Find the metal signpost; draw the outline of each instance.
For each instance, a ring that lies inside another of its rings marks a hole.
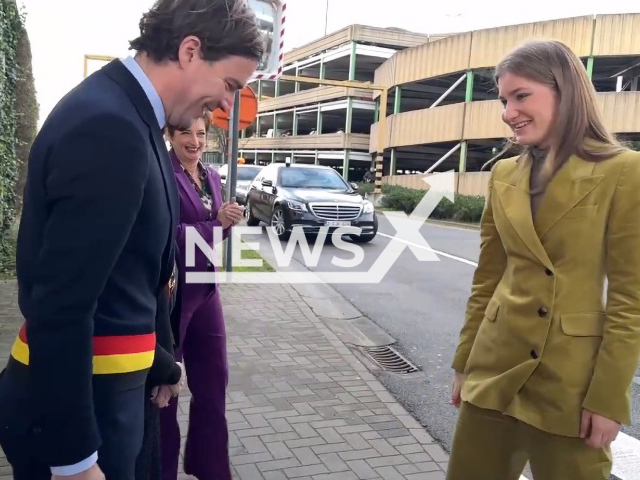
[[[235,201],[236,191],[237,168],[238,150],[239,128],[240,92],[236,92],[232,111],[230,113],[228,149],[228,171],[226,187],[226,202]],[[225,268],[227,272],[232,271],[232,235],[229,235],[227,239],[225,258]]]
[[[255,80],[277,80],[282,74],[284,63],[284,41],[286,4],[284,0],[246,0],[247,5],[252,9],[256,16],[264,39],[265,51],[263,58],[259,63],[256,71],[251,78]],[[229,118],[228,165],[228,171],[226,189],[226,198],[229,202],[236,194],[239,131],[240,93],[236,91],[233,109]],[[232,235],[228,235],[225,251],[225,272],[231,272],[233,267],[232,256]]]

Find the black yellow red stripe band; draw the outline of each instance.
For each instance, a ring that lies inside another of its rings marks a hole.
[[[154,359],[156,341],[155,333],[131,336],[102,336],[93,338],[93,374],[109,374],[130,373],[150,368]],[[29,350],[26,331],[26,322],[21,328],[12,348],[11,354],[14,359],[25,365],[29,365]]]

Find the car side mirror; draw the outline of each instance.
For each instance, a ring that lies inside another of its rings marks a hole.
[[[221,180],[226,180],[227,176],[226,178],[226,175],[222,175],[220,176]]]
[[[272,187],[273,185],[273,181],[271,180],[263,180],[262,183],[262,185],[268,187]]]
[[[353,182],[351,182],[350,185],[352,188],[352,189],[357,191],[359,187],[357,186],[359,185]]]

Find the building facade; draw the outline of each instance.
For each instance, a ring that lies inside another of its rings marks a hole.
[[[377,119],[377,107],[372,90],[331,86],[321,86],[299,82],[261,80],[250,84],[259,97],[259,112],[255,123],[242,133],[239,143],[239,155],[249,163],[285,162],[288,157],[293,162],[329,165],[337,169],[346,179],[358,181],[372,164],[369,150],[371,126]],[[285,54],[284,74],[322,79],[372,82],[377,69],[399,51],[441,38],[397,29],[390,29],[353,25]]]
[[[597,99],[603,113],[606,125],[623,140],[638,149],[640,143],[640,14],[587,16],[487,29],[458,34],[397,53],[375,71],[374,82],[389,87],[388,115],[384,136],[384,176],[454,170],[463,176],[467,172],[476,172],[504,146],[512,131],[501,121],[502,108],[492,77],[494,67],[506,54],[528,39],[537,38],[557,39],[565,43],[582,59],[597,92]],[[375,123],[371,130],[369,151],[373,154],[378,148],[379,123]],[[379,102],[379,94],[374,94],[374,99]]]

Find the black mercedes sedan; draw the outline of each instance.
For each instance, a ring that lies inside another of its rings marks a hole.
[[[288,240],[294,227],[301,227],[306,234],[318,234],[323,227],[327,227],[329,235],[341,227],[356,227],[361,229],[359,234],[350,234],[352,241],[360,243],[369,242],[377,235],[378,221],[373,204],[357,193],[357,185],[347,183],[339,173],[330,167],[314,165],[273,163],[261,170],[248,188],[246,210],[247,225],[256,226],[262,221],[273,227],[281,240]]]

